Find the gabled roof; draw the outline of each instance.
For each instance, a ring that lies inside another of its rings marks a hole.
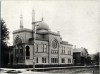
[[[73,53],[76,52],[82,52],[84,50],[88,53],[87,49],[83,48],[75,48],[77,49],[73,49]]]
[[[73,49],[73,52],[82,52],[84,50],[81,48],[77,48],[79,49]]]

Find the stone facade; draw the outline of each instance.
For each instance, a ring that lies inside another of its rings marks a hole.
[[[50,32],[47,33],[42,35],[41,33],[37,32],[36,35],[35,51],[35,58],[36,64],[72,64],[73,62],[73,45],[69,44],[68,42],[62,41],[62,40],[59,34],[58,33],[54,33],[50,31]],[[32,30],[27,29],[23,28],[24,29],[20,29],[13,32],[13,46],[15,46],[13,53],[13,63],[24,64],[33,64],[33,45],[31,40],[32,36]],[[27,50],[26,52],[26,46],[29,46],[29,58],[27,58],[26,54]],[[44,59],[42,58],[46,58],[46,62]],[[70,59],[72,61],[67,61]]]
[[[35,62],[37,64],[73,64],[73,45],[68,43],[69,42],[63,41],[62,40],[62,39],[58,31],[57,33],[51,31],[48,25],[47,25],[43,20],[38,23],[39,24],[36,28],[36,33],[35,46],[35,50],[34,47],[34,43],[32,39],[34,39],[35,32],[33,31],[35,31],[34,26],[35,28],[34,24],[35,25],[33,21],[32,28],[34,29],[30,30],[32,29],[28,29],[21,27],[19,30],[17,30],[13,31],[13,47],[14,45],[12,56],[13,54],[13,64],[26,64],[30,65],[28,64],[32,65],[34,60],[33,61],[33,57],[35,57]],[[34,50],[35,52],[35,56],[33,54]],[[22,24],[20,25],[22,26]]]

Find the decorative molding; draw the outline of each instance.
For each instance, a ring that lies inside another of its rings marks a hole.
[[[60,43],[60,44],[72,46],[74,45],[70,44]]]
[[[13,31],[13,35],[14,34],[22,32],[31,32],[32,34],[32,30],[24,28],[22,29],[21,29]]]
[[[24,40],[22,36],[21,35],[17,35],[14,39],[14,44],[15,46],[15,42],[16,38],[20,38],[22,41],[23,44],[24,42]]]
[[[67,55],[72,56],[74,55],[64,54],[61,53],[60,55]]]

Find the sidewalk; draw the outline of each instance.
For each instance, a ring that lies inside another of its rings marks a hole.
[[[21,69],[17,69],[5,68],[0,68],[0,71],[2,71],[2,73],[12,70],[19,71],[23,72],[19,74],[24,74],[22,73],[26,74],[24,73],[29,74],[53,74],[51,73],[39,72],[35,72],[31,71],[33,68],[27,68]],[[90,66],[73,66],[61,67],[54,67],[42,68],[36,68],[37,70],[42,69],[40,70],[52,69],[52,70],[59,69],[64,69],[77,68],[82,68],[87,67],[85,68],[89,67],[93,67],[98,65],[92,65]],[[90,73],[84,73],[87,74],[92,74]],[[30,71],[26,71],[29,69]],[[9,73],[4,73],[7,74]],[[58,72],[57,74],[59,74]],[[68,73],[67,72],[67,74],[68,74]]]
[[[19,74],[51,74],[49,73],[39,72],[27,71],[27,69],[13,69],[5,68],[1,68],[1,69],[0,73],[3,74],[10,74],[5,72],[12,70],[19,71],[23,72]]]

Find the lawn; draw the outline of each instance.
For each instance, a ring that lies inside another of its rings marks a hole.
[[[75,68],[77,69],[73,68],[75,69],[71,68],[73,69],[60,69],[56,70],[44,71],[47,73],[62,73],[75,74],[79,74],[77,73],[81,74],[82,72],[82,74],[87,73],[92,73],[93,74],[93,70],[94,72],[94,74],[100,74],[99,69],[100,68]]]

